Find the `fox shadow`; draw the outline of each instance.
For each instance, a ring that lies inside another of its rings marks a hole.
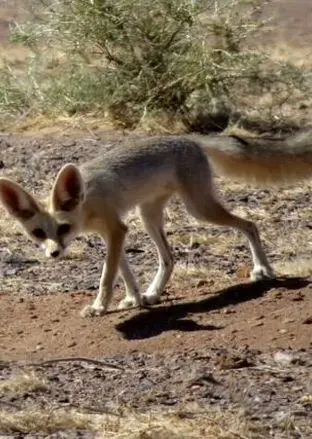
[[[116,325],[116,329],[120,332],[124,338],[129,340],[140,339],[145,339],[157,336],[164,332],[175,330],[184,332],[188,332],[200,330],[221,330],[222,326],[208,325],[200,324],[186,317],[190,314],[204,313],[214,310],[218,310],[230,305],[235,305],[262,297],[268,291],[273,288],[282,288],[286,290],[292,290],[305,287],[311,283],[308,279],[296,277],[275,279],[239,284],[219,291],[211,297],[198,301],[180,303],[172,305],[166,305],[166,302],[158,306],[154,307],[145,308],[135,315]]]

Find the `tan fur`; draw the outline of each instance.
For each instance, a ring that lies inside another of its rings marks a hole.
[[[295,181],[311,177],[312,165],[312,131],[307,131],[287,138],[280,139],[274,138],[258,138],[242,136],[192,136],[193,139],[201,142],[203,147],[207,153],[212,166],[215,167],[217,172],[223,175],[247,182],[264,185],[287,185]]]
[[[174,193],[178,194],[191,214],[199,219],[239,230],[246,235],[250,246],[253,262],[252,279],[272,277],[273,273],[263,250],[256,225],[250,221],[237,217],[226,210],[215,197],[209,162],[218,172],[229,176],[255,182],[279,184],[310,176],[312,165],[312,133],[304,133],[289,139],[282,140],[243,138],[232,136],[212,136],[180,137],[176,136],[156,137],[134,141],[129,139],[78,168],[72,164],[65,165],[60,171],[54,182],[47,209],[18,184],[6,178],[0,178],[0,199],[9,213],[18,220],[32,239],[42,244],[48,257],[58,258],[74,238],[81,233],[96,232],[105,240],[107,247],[107,256],[102,273],[99,292],[94,302],[86,307],[82,314],[86,316],[100,315],[106,312],[112,297],[113,283],[119,270],[126,286],[126,297],[120,302],[119,309],[158,302],[173,269],[173,260],[163,227],[163,212],[167,201]],[[127,228],[122,219],[125,213],[137,206],[146,229],[156,246],[160,265],[153,281],[144,294],[140,294],[123,248]]]

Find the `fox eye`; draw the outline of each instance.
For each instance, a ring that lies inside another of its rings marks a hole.
[[[43,240],[47,238],[46,234],[44,230],[40,228],[36,228],[32,231],[32,235],[37,238],[41,240]]]
[[[60,225],[59,226],[57,232],[58,236],[60,236],[68,234],[71,228],[71,226],[69,224],[65,223]]]

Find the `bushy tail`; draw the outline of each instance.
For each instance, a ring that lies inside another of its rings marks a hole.
[[[312,177],[312,130],[294,135],[284,139],[262,138],[258,138],[239,136],[234,135],[230,136],[204,136],[198,135],[192,136],[192,139],[200,143],[205,151],[211,164],[217,173],[237,179],[253,183],[284,185],[298,180],[307,179]]]

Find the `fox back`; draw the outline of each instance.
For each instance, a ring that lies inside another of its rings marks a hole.
[[[186,138],[171,136],[164,137],[153,137],[141,140],[127,140],[100,156],[82,165],[80,169],[86,186],[86,200],[95,204],[95,199],[102,202],[113,203],[118,212],[122,214],[136,205],[148,202],[150,198],[154,199],[170,193],[178,192],[188,179],[196,180],[198,171],[204,166],[207,172],[208,166],[207,158],[201,147],[193,141]]]
[[[206,175],[210,176],[207,158],[201,147],[192,140],[171,136],[132,141],[126,141],[101,154],[96,158],[84,164],[79,168],[72,164],[65,165],[58,174],[52,188],[50,196],[46,203],[41,203],[18,184],[6,178],[0,178],[0,199],[10,214],[20,222],[29,237],[43,248],[47,257],[55,258],[61,256],[72,240],[81,233],[97,231],[99,220],[114,221],[116,216],[122,215],[135,206],[153,201],[161,197],[169,197],[172,193],[180,191],[190,180],[194,184],[200,176],[200,171],[203,167]]]

